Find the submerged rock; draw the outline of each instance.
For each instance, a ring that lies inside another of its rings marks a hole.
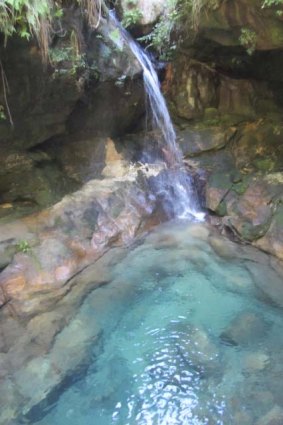
[[[283,409],[279,406],[275,405],[269,412],[256,422],[256,425],[281,425],[283,422]]]
[[[254,264],[253,262],[247,263],[247,267],[251,274],[254,280],[255,285],[258,289],[258,297],[268,303],[282,307],[283,305],[283,292],[282,277],[276,271],[271,269],[267,266],[259,264]]]
[[[213,341],[211,336],[207,333],[205,329],[199,327],[195,327],[191,325],[186,325],[182,323],[171,323],[168,330],[170,332],[176,333],[178,336],[177,350],[179,354],[183,359],[189,368],[194,368],[206,377],[210,376],[214,374],[217,375],[219,372],[220,351]]]
[[[263,317],[253,312],[242,312],[233,319],[228,328],[223,331],[220,336],[221,340],[225,343],[232,345],[251,345],[260,340],[266,335],[268,329],[268,325],[265,321]]]
[[[266,354],[263,352],[254,352],[247,354],[244,360],[244,367],[248,373],[253,373],[264,370],[269,364],[270,362],[270,357]]]

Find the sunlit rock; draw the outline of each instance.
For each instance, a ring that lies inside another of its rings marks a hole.
[[[131,15],[133,20],[132,25],[137,24],[145,26],[153,25],[158,19],[164,11],[168,7],[165,0],[119,0],[119,5],[122,11],[122,15],[126,23],[127,21],[127,16],[130,22]]]

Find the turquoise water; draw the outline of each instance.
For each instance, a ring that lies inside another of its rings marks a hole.
[[[30,418],[30,423],[45,425],[200,425],[251,425],[272,422],[258,422],[267,415],[278,419],[283,408],[283,361],[282,357],[283,341],[283,320],[282,309],[272,302],[253,278],[253,271],[272,278],[274,271],[264,264],[262,255],[254,251],[239,251],[238,246],[215,244],[225,257],[219,256],[213,248],[207,228],[201,225],[171,224],[158,228],[134,248],[121,260],[112,262],[112,282],[92,292],[86,299],[77,314],[76,319],[86,327],[98,326],[101,331],[99,340],[90,347],[91,353],[87,370],[57,395],[54,403]]]

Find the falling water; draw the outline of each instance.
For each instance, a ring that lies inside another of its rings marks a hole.
[[[159,198],[162,199],[163,206],[169,216],[181,218],[193,218],[197,220],[204,220],[204,213],[200,212],[197,196],[193,187],[192,182],[190,177],[184,168],[182,158],[182,154],[176,142],[176,135],[165,100],[161,92],[158,76],[149,57],[145,52],[133,39],[130,35],[120,24],[115,15],[111,13],[110,18],[119,29],[124,42],[128,45],[141,66],[143,71],[143,77],[145,89],[149,100],[150,110],[152,117],[152,125],[154,132],[159,133],[162,141],[161,145],[158,136],[157,137],[159,148],[159,159],[163,158],[166,164],[166,170],[158,180],[154,188]]]

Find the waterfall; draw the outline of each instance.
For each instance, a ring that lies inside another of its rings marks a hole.
[[[141,47],[121,25],[111,11],[110,18],[114,24],[119,30],[122,38],[129,47],[142,68],[145,91],[148,97],[150,109],[150,113],[152,117],[152,127],[154,131],[159,153],[159,159],[166,163],[166,169],[155,183],[154,191],[162,202],[164,208],[169,217],[186,218],[191,218],[201,221],[204,219],[204,213],[200,211],[197,195],[193,187],[191,178],[184,168],[181,151],[176,141],[176,135],[172,121],[163,95],[161,91],[158,76],[148,55]],[[147,158],[156,161],[147,151]]]

